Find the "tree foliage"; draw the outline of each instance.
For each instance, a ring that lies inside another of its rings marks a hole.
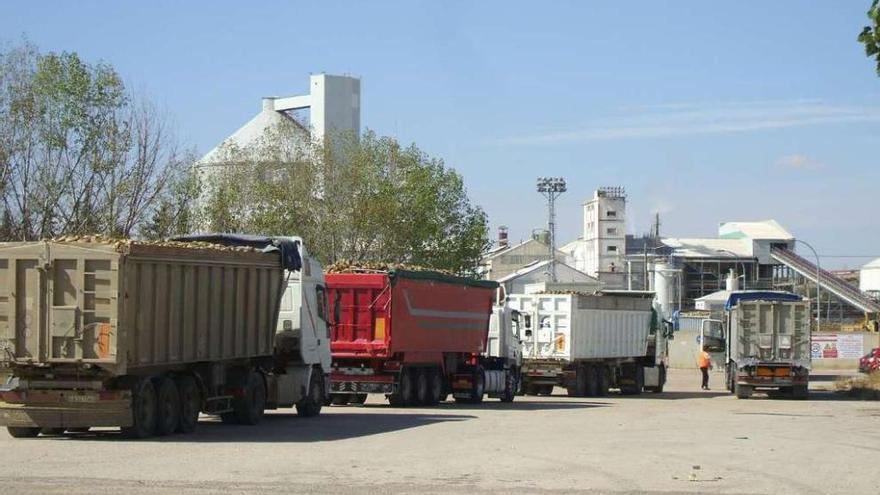
[[[302,145],[304,139],[294,130],[275,129],[266,133],[259,143],[245,150],[226,146],[215,164],[203,167],[206,196],[202,211],[209,230],[222,231],[257,232],[276,235],[302,235],[310,252],[326,263],[342,260],[406,263],[472,274],[488,243],[486,214],[469,201],[461,176],[439,160],[428,156],[414,145],[403,147],[394,139],[367,132],[363,136],[335,135],[323,143]]]
[[[126,237],[140,234],[147,222],[157,215],[160,205],[177,205],[170,196],[185,177],[193,156],[180,152],[169,132],[167,122],[149,102],[132,97],[114,68],[105,63],[88,64],[75,53],[40,53],[36,47],[26,42],[0,53],[0,233],[3,240],[30,240],[66,234],[95,233]]]
[[[857,40],[864,45],[867,56],[875,59],[877,63],[876,68],[878,76],[880,76],[880,0],[873,0],[870,9],[866,13],[872,24],[864,27]]]

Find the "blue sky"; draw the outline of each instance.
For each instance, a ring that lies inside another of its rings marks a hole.
[[[736,2],[508,2],[4,2],[0,8],[0,39],[15,42],[23,34],[45,51],[72,50],[89,59],[111,61],[131,84],[172,114],[181,141],[205,152],[258,112],[261,96],[304,93],[310,72],[349,73],[362,77],[363,126],[417,145],[463,173],[472,199],[487,210],[492,226],[507,224],[515,241],[545,222],[544,204],[533,187],[537,175],[566,177],[570,189],[559,202],[559,238],[567,241],[580,235],[580,204],[600,185],[625,185],[629,195],[629,231],[646,231],[654,211],[660,211],[664,236],[713,236],[720,221],[775,218],[799,237],[816,245],[828,266],[857,266],[869,260],[832,255],[880,255],[880,166],[880,80],[855,38],[865,23],[869,0],[839,0],[831,2],[744,1]]]

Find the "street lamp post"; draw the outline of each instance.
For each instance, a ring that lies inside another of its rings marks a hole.
[[[549,247],[550,273],[550,278],[552,282],[557,282],[556,263],[555,215],[555,199],[560,195],[567,190],[565,179],[560,177],[556,178],[550,177],[539,177],[537,180],[537,191],[547,198],[548,204],[548,227],[550,240]]]
[[[743,289],[746,289],[747,275],[746,265],[745,264],[736,253],[725,249],[717,249],[716,251],[720,253],[724,253],[729,254],[735,258],[742,265],[743,271]]]
[[[821,272],[820,265],[820,260],[816,250],[808,243],[799,239],[795,239],[795,241],[805,245],[807,247],[812,251],[816,259],[816,309],[817,307],[816,322],[817,326],[815,331],[821,331],[821,310],[822,312],[820,293],[820,276]]]

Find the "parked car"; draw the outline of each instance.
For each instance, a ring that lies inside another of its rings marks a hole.
[[[880,370],[880,347],[878,347],[873,349],[859,360],[859,372],[866,373],[872,373]]]

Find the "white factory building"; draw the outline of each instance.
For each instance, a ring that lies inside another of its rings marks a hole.
[[[225,150],[230,149],[246,150],[255,148],[269,132],[276,131],[292,136],[300,142],[289,144],[305,149],[310,142],[319,142],[334,133],[352,133],[359,136],[361,125],[361,82],[359,78],[325,74],[314,74],[309,77],[309,94],[281,97],[271,96],[262,98],[260,109],[256,115],[202,157],[197,165],[204,173],[214,166],[222,165],[226,159]]]

